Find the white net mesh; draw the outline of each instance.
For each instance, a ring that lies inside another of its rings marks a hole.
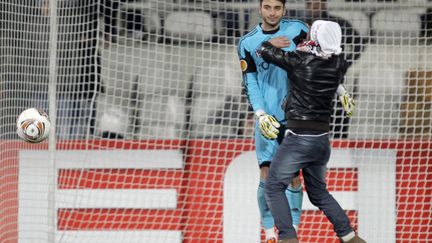
[[[242,94],[242,80],[236,50],[238,39],[259,22],[259,1],[113,0],[75,0],[41,1],[9,0],[0,2],[0,242],[186,242],[260,242],[262,235],[256,197],[259,174],[253,143],[253,120],[246,99]],[[328,187],[352,220],[353,225],[368,242],[422,242],[431,238],[432,136],[432,55],[430,46],[432,37],[432,2],[424,0],[345,0],[327,0],[328,15],[344,19],[350,23],[355,31],[344,32],[346,57],[351,63],[345,84],[356,100],[357,111],[351,119],[345,118],[337,105],[332,124],[333,152],[329,164]],[[15,119],[20,112],[29,106],[46,110],[55,126],[55,135],[42,144],[30,145],[18,140],[15,131]],[[329,222],[306,198],[299,233],[300,242],[338,242]],[[307,20],[309,15],[304,1],[287,1],[288,16]]]

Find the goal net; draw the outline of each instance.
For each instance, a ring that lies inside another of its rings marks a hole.
[[[259,182],[259,170],[254,149],[254,118],[242,89],[242,77],[237,54],[237,45],[240,38],[260,22],[259,1],[203,0],[57,0],[7,0],[0,3],[0,242],[89,242],[93,243],[136,242],[184,243],[201,242],[263,242],[256,193]],[[335,101],[331,135],[333,148],[327,175],[328,189],[346,211],[355,229],[369,242],[423,242],[431,238],[432,136],[432,2],[424,0],[329,0],[318,5],[316,1],[290,0],[286,4],[288,17],[311,22],[314,8],[318,18],[337,20],[343,27],[344,56],[351,63],[344,84],[356,100],[356,112],[350,119],[345,116],[339,104]],[[28,107],[40,108],[48,113],[53,124],[52,136],[43,143],[32,145],[19,140],[15,132],[15,121],[18,114]],[[305,192],[299,235],[300,242],[339,242],[331,225],[325,217],[309,200]]]

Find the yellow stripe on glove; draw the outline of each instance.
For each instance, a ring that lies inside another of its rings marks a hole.
[[[351,117],[353,114],[355,110],[355,102],[354,100],[350,95],[348,92],[343,95],[340,95],[339,98],[340,101],[343,106],[345,112],[348,117]]]

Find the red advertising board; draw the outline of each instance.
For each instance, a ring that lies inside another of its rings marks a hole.
[[[57,190],[100,190],[175,189],[177,195],[175,208],[65,208],[57,208],[57,231],[123,231],[156,230],[181,232],[183,243],[201,242],[224,242],[227,222],[224,218],[224,212],[227,200],[224,194],[224,184],[227,180],[227,171],[231,164],[242,154],[254,151],[252,140],[203,140],[181,141],[164,141],[77,141],[58,144],[58,150],[78,151],[101,150],[114,152],[118,150],[153,151],[177,150],[181,151],[183,162],[182,168],[153,169],[149,168],[58,168]],[[353,149],[358,150],[395,151],[395,194],[394,207],[396,211],[394,229],[396,242],[423,242],[430,239],[432,211],[431,205],[432,185],[432,142],[425,142],[333,141],[334,149]],[[0,196],[0,242],[18,242],[19,216],[19,152],[23,150],[46,150],[46,145],[30,145],[19,142],[1,143]],[[306,209],[303,214],[299,234],[301,242],[338,242],[330,224],[319,211]],[[330,192],[356,192],[362,182],[359,178],[363,178],[359,169],[343,167],[329,168],[328,183]],[[359,210],[346,210],[355,227],[359,227]],[[243,225],[237,225],[235,229],[239,235],[243,234]],[[250,161],[255,167],[256,161]],[[370,198],[377,201],[381,198]]]

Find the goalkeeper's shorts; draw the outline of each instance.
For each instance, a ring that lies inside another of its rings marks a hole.
[[[273,157],[275,154],[278,148],[284,137],[286,128],[284,124],[281,124],[281,126],[279,129],[278,139],[270,140],[264,137],[261,133],[259,129],[258,124],[256,124],[255,131],[255,146],[258,163],[259,167],[263,164],[267,164],[272,161]]]

